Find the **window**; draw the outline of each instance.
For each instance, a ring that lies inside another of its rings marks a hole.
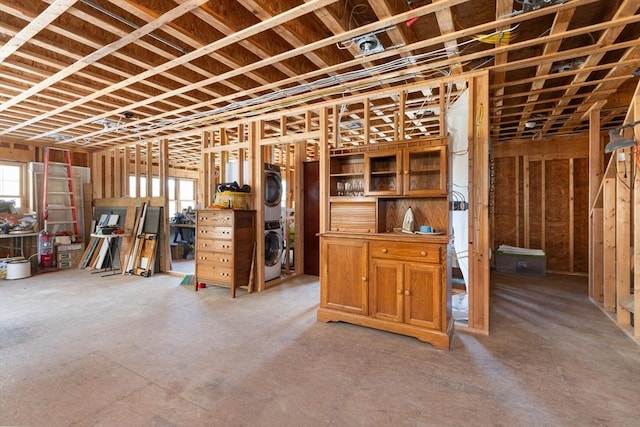
[[[0,162],[0,200],[11,201],[12,199],[15,203],[15,207],[18,208],[25,206],[26,202],[21,195],[27,192],[23,191],[24,179],[24,166],[8,162]]]
[[[170,178],[168,184],[168,196],[170,216],[178,212],[181,212],[186,209],[195,207],[195,181],[190,179],[178,179]]]
[[[167,184],[167,196],[169,208],[169,217],[173,216],[177,212],[181,212],[186,209],[195,207],[195,180],[191,179],[187,179],[169,178]],[[147,181],[145,176],[140,176],[140,196],[136,196],[135,180],[135,176],[129,176],[129,197],[146,197],[146,185]],[[157,198],[160,194],[160,181],[158,177],[153,177],[152,186],[152,195]]]
[[[129,176],[129,197],[147,197],[146,191],[147,189],[147,185],[146,176],[140,176],[140,196],[136,196],[136,185],[135,176]],[[160,197],[160,181],[158,177],[152,177],[152,197]]]

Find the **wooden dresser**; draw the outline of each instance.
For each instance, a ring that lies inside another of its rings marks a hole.
[[[196,291],[200,283],[231,287],[231,297],[235,297],[236,289],[249,283],[252,262],[253,248],[256,230],[256,212],[251,210],[211,209],[197,210],[196,221],[195,246],[195,257]]]

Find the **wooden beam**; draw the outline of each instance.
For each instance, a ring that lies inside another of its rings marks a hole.
[[[603,232],[604,238],[603,261],[603,298],[604,310],[608,312],[615,312],[616,306],[616,220],[616,177],[611,178],[606,177],[603,182]]]
[[[544,159],[541,162],[541,177],[540,188],[541,192],[540,209],[540,223],[541,227],[540,238],[541,249],[545,251],[546,235],[546,194],[547,196],[546,187],[546,169],[547,163]]]
[[[569,271],[573,273],[575,269],[574,262],[575,264],[575,177],[574,160],[572,157],[569,161],[569,235]]]
[[[526,154],[523,158],[523,189],[524,193],[523,218],[523,224],[524,230],[523,243],[525,248],[530,248],[530,182],[530,177],[529,158]]]
[[[0,63],[2,63],[22,46],[64,13],[75,4],[78,0],[54,0],[46,9],[24,27],[0,48]]]
[[[630,150],[625,150],[627,153],[619,152],[614,152],[614,156],[624,156],[623,158],[614,159],[617,163],[616,195],[615,206],[615,219],[616,223],[615,238],[615,257],[616,261],[615,276],[615,302],[616,320],[618,324],[625,325],[630,325],[630,312],[622,307],[621,301],[629,297],[631,285],[631,263],[630,248],[632,231],[630,226],[631,214],[631,187],[633,173],[626,173],[627,170],[632,171],[633,164],[631,161],[631,155]]]

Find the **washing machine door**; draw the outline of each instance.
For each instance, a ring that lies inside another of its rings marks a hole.
[[[282,234],[279,230],[269,230],[265,232],[265,266],[269,267],[280,264],[284,248],[284,244]]]
[[[282,196],[282,182],[281,175],[278,167],[278,170],[276,170],[265,168],[264,177],[264,202],[266,206],[271,207],[279,206],[281,202]]]

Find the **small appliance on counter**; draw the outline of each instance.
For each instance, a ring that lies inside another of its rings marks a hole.
[[[415,218],[411,206],[410,208],[409,206],[404,215],[402,226],[402,232],[405,233],[414,234]]]

